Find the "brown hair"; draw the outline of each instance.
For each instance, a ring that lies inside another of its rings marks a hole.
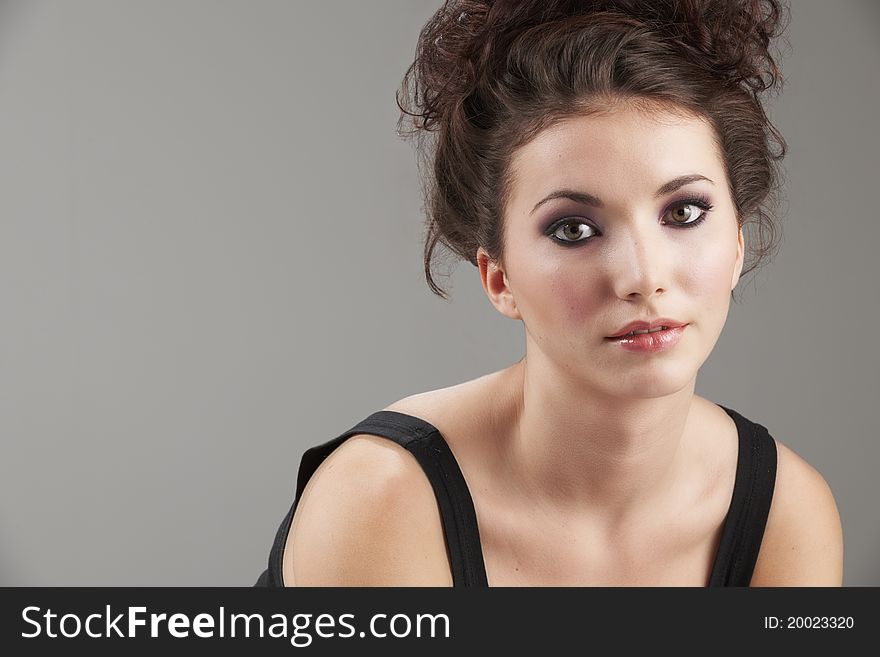
[[[415,57],[396,96],[399,109],[398,135],[434,138],[418,140],[427,218],[424,260],[426,280],[434,293],[448,300],[448,294],[435,283],[432,264],[438,242],[476,266],[476,250],[481,245],[493,260],[503,262],[503,215],[513,182],[509,164],[514,151],[545,129],[565,118],[604,111],[623,99],[648,110],[659,107],[702,117],[713,127],[740,225],[755,228],[757,239],[746,238],[754,260],[740,276],[752,271],[777,249],[779,232],[775,218],[786,142],[764,112],[760,94],[782,87],[783,79],[770,49],[772,40],[783,33],[787,8],[777,0],[447,0],[420,31]],[[413,129],[401,130],[408,116]]]

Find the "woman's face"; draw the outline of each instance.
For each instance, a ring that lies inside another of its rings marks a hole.
[[[742,270],[743,242],[722,162],[709,125],[700,119],[622,109],[607,114],[573,118],[546,130],[515,153],[512,164],[515,181],[505,214],[504,263],[495,270],[481,247],[477,256],[485,289],[496,308],[509,317],[522,319],[527,333],[529,361],[534,358],[533,350],[595,391],[614,396],[656,397],[674,392],[691,383],[717,341],[727,317],[730,295]],[[658,352],[632,352],[607,339],[635,320],[651,320],[662,317],[688,324],[675,346]],[[684,175],[693,179],[680,185]]]

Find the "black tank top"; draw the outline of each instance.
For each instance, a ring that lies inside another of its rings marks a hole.
[[[294,501],[278,530],[269,556],[268,567],[260,576],[254,586],[282,587],[282,556],[296,507],[308,481],[320,464],[346,439],[357,434],[377,435],[393,440],[413,454],[429,479],[437,500],[451,566],[454,586],[488,586],[475,511],[470,493],[458,464],[440,431],[425,420],[403,413],[385,410],[374,413],[338,437],[305,451],[300,463]],[[735,422],[740,440],[733,492],[708,586],[749,586],[762,540],[775,485],[777,453],[775,443],[766,428],[719,404]]]

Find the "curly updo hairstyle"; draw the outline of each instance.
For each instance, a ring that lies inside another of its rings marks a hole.
[[[777,249],[779,232],[776,217],[786,143],[765,112],[761,95],[781,87],[784,79],[769,48],[784,29],[788,12],[777,0],[447,0],[421,30],[414,58],[395,97],[401,112],[397,128],[402,137],[416,136],[427,217],[424,255],[425,275],[432,292],[447,300],[449,295],[435,283],[432,264],[438,243],[475,265],[477,247],[482,246],[493,260],[503,263],[503,217],[513,181],[509,165],[514,151],[545,129],[563,119],[600,112],[623,100],[648,109],[659,107],[702,117],[712,126],[722,155],[739,224],[755,233],[746,240],[753,259],[740,276],[752,271]],[[403,129],[408,118],[412,128]]]

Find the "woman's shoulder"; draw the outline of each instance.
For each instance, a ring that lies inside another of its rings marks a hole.
[[[395,401],[383,409],[407,414],[424,420],[436,427],[457,456],[466,458],[471,447],[468,437],[491,435],[497,425],[502,424],[509,414],[506,410],[513,404],[505,402],[514,388],[511,380],[514,375],[515,365],[449,386],[413,394]]]
[[[777,470],[773,496],[762,543],[752,580],[752,586],[841,586],[843,577],[843,534],[839,513],[831,487],[819,471],[783,442],[774,437],[777,454]]]
[[[484,405],[486,396],[498,389],[498,385],[508,370],[502,370],[455,384],[422,392],[415,393],[395,401],[387,406],[382,410],[392,410],[412,414],[418,413],[427,415],[437,419],[451,412],[463,414],[467,411],[469,406]],[[428,417],[422,418],[431,421]]]
[[[315,471],[305,486],[296,509],[284,554],[286,586],[444,586],[448,570],[442,530],[437,513],[431,486],[414,457],[398,444],[385,438],[369,434],[356,434],[347,439],[328,456]]]

